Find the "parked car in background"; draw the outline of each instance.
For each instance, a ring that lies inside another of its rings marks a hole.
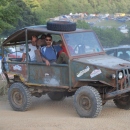
[[[119,31],[121,29],[126,29],[127,27],[127,25],[122,25],[118,27]]]
[[[9,53],[8,56],[10,58],[21,58],[23,53],[21,52],[11,52],[13,53]]]
[[[120,32],[124,33],[128,33],[129,31],[129,29],[125,28],[127,29],[120,29]]]
[[[121,46],[110,48],[108,48],[104,49],[108,55],[114,56],[125,60],[130,61],[130,45],[121,45]]]
[[[119,17],[115,19],[119,22],[126,22],[130,20],[130,18],[125,16],[126,17]]]
[[[23,53],[23,52],[14,48],[8,48],[4,49],[4,55],[6,59],[7,57],[10,58],[21,58]],[[2,56],[2,51],[0,47],[0,60]]]
[[[15,48],[9,48],[11,47],[4,49],[4,59],[3,60],[6,62],[7,60],[14,61],[15,61],[16,58],[21,58],[22,60],[22,56],[23,52],[21,51],[19,51]],[[5,63],[4,63],[6,70],[9,71],[8,63]],[[0,60],[2,60],[2,49],[0,47]]]
[[[118,30],[123,33],[128,33],[129,29],[128,30],[127,25],[122,25],[118,27]]]
[[[8,60],[13,61],[17,58],[22,58],[23,50],[20,49],[22,48],[15,46],[17,47],[10,48],[11,51],[7,53],[6,58]]]

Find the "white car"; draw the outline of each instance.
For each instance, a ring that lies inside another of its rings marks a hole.
[[[126,29],[127,27],[127,25],[122,25],[117,28],[119,29]]]
[[[128,33],[130,31],[126,28],[122,28],[121,30],[120,28],[120,32],[124,33]]]
[[[113,56],[120,58],[124,60],[130,61],[130,45],[121,45],[117,47],[108,48],[104,49],[107,54]]]

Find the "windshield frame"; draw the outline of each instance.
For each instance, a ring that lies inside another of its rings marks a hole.
[[[72,32],[74,33],[70,32],[63,33],[63,40],[65,44],[65,46],[70,58],[72,59],[77,58],[81,58],[79,57],[83,58],[81,57],[91,56],[95,55],[106,54],[97,36],[94,31],[90,30],[86,31],[85,29],[84,31]],[[101,50],[100,52],[87,53],[83,54],[73,55],[71,54],[69,49],[68,46],[67,39],[66,41],[65,35],[68,34],[81,33],[86,33],[87,32],[92,32],[94,35],[95,39],[96,39],[99,46]]]

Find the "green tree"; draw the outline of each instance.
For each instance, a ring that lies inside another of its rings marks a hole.
[[[77,23],[77,28],[87,29],[91,29],[90,28],[89,24],[84,21],[78,20]]]
[[[70,12],[75,13],[82,13],[80,12],[89,13],[116,13],[120,12],[125,13],[130,13],[130,0],[66,0],[62,1],[56,0],[0,0],[0,33],[5,32],[2,34],[9,34],[23,27],[32,25],[41,24],[45,24],[48,19],[51,18],[61,15],[69,14]],[[82,23],[85,28],[87,27],[86,23]],[[80,27],[82,26],[80,25],[80,26],[78,25]]]
[[[6,30],[15,28],[14,25],[17,25],[17,21],[16,19],[20,18],[20,14],[19,16],[20,11],[18,6],[16,5],[15,0],[14,1],[8,0],[1,0],[0,3],[0,34],[4,31]]]
[[[39,23],[39,21],[37,17],[36,16],[35,12],[31,11],[31,10],[26,3],[23,2],[23,0],[14,0],[13,2],[7,3],[9,4],[4,11],[5,11],[3,14],[3,18],[4,16],[5,20],[3,20],[8,22],[4,22],[8,24],[8,27],[5,23],[5,29],[1,30],[3,31],[2,35],[9,35],[15,31],[24,27],[27,26],[35,25]],[[9,6],[13,6],[12,7],[14,6],[14,8],[11,8],[10,11],[11,12],[5,12],[8,11],[7,8],[9,8]],[[11,5],[12,3],[13,5]]]
[[[121,43],[124,38],[125,40],[125,35],[120,32],[114,28],[109,29],[109,28],[104,29],[98,28],[93,28],[93,29],[96,33],[100,41],[104,47],[108,47],[117,46]]]

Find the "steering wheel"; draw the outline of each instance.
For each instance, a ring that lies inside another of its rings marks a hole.
[[[83,45],[79,44],[77,44],[74,49],[75,54],[82,54],[86,51],[83,49],[85,49]]]

